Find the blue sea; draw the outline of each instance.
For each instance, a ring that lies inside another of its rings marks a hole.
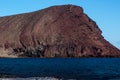
[[[9,78],[0,78],[0,80],[120,80],[120,58],[1,58],[0,61],[0,75],[9,75]]]

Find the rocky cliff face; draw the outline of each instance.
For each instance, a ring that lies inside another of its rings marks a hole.
[[[97,24],[84,13],[82,8],[78,6],[72,5],[65,5],[61,6],[55,6],[51,7],[38,11],[30,13],[15,15],[11,16],[3,17],[0,18],[0,44],[1,54],[7,54],[8,57],[12,55],[19,57],[119,57],[120,55],[120,51],[103,38],[101,30],[98,28]]]

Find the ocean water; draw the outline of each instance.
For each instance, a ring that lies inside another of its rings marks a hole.
[[[0,80],[120,80],[120,58],[1,58],[0,61],[0,76],[1,76]],[[4,77],[10,77],[8,78],[2,78]]]

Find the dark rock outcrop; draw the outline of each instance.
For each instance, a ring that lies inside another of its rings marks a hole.
[[[64,5],[62,6],[55,6],[44,9],[39,11],[23,14],[15,15],[11,16],[3,17],[0,18],[0,47],[4,49],[4,50],[8,50],[12,51],[11,54],[14,54],[20,57],[120,57],[120,51],[103,38],[102,34],[101,36],[102,31],[98,28],[97,24],[84,13],[82,8],[78,6],[72,5]]]

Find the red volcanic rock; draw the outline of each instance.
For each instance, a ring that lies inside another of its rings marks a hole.
[[[64,5],[62,6],[55,6],[44,9],[39,11],[23,14],[15,15],[11,16],[3,17],[0,18],[0,47],[4,49],[5,50],[10,50],[13,52],[10,54],[14,54],[13,53],[19,57],[119,57],[120,55],[120,51],[103,38],[102,34],[101,36],[102,31],[98,28],[97,24],[84,13],[82,8],[78,6],[72,5]]]

